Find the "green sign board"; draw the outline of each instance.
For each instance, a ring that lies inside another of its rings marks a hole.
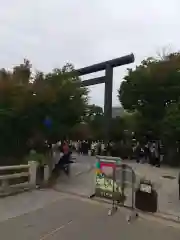
[[[122,196],[121,189],[121,188],[116,182],[115,175],[116,165],[117,165],[115,161],[106,160],[100,159],[101,160],[97,162],[96,167],[96,174],[95,179],[96,177],[95,195],[98,197],[101,197],[110,199],[120,201]]]

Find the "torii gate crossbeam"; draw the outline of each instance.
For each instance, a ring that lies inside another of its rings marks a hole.
[[[104,102],[104,120],[105,118],[104,124],[105,136],[105,140],[108,141],[110,136],[111,121],[112,115],[112,100],[113,80],[113,68],[128,64],[133,63],[135,59],[133,54],[132,54],[114,59],[96,64],[82,68],[75,70],[75,75],[80,76],[100,71],[105,70],[105,76],[95,78],[87,80],[85,80],[81,82],[81,86],[89,86],[98,84],[105,83]]]

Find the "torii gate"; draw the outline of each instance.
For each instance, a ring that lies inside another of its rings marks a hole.
[[[104,117],[105,121],[104,124],[105,136],[105,140],[110,140],[109,137],[112,114],[112,100],[113,80],[113,68],[128,64],[133,63],[135,59],[133,54],[132,54],[114,59],[96,64],[82,68],[75,70],[75,74],[77,74],[77,76],[80,76],[100,71],[105,70],[105,76],[103,76],[87,80],[85,80],[81,82],[81,86],[90,86],[98,84],[105,83],[104,100]]]

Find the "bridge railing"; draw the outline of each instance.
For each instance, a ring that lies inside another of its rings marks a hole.
[[[33,161],[31,161],[27,163],[29,164],[23,165],[4,166],[1,166],[0,169],[0,191],[2,192],[6,192],[11,189],[13,188],[26,186],[29,187],[35,187],[36,185],[37,169],[38,165],[37,162]],[[21,183],[16,183],[16,182],[20,182]]]

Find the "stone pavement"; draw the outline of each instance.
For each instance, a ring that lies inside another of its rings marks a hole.
[[[95,185],[94,176],[94,170],[90,170],[87,172],[85,172],[76,177],[69,176],[71,177],[69,178],[66,176],[60,176],[56,184],[53,188],[55,190],[60,192],[69,193],[80,196],[89,198],[92,194],[94,194]]]
[[[179,240],[179,226],[170,226],[165,222],[160,222],[139,218],[130,224],[126,220],[126,216],[127,212],[119,210],[112,216],[107,216],[108,208],[106,205],[93,202],[94,201],[77,198],[67,195],[63,195],[50,192],[47,190],[43,192],[39,191],[32,192],[32,195],[36,196],[39,203],[39,207],[35,209],[34,207],[25,214],[22,214],[13,218],[0,222],[0,227],[1,239],[10,240],[25,240],[23,239],[32,240],[67,240],[71,239],[75,240],[84,239],[88,240],[97,239],[111,240],[122,239],[144,240],[159,239],[167,240],[171,239],[175,240]],[[13,208],[17,207],[21,203],[16,201],[17,196],[9,197],[13,203]],[[28,196],[25,194],[21,194],[21,201],[25,203]],[[45,205],[44,198],[48,198],[48,202]],[[35,204],[33,197],[31,205]],[[26,207],[31,203],[29,201]],[[53,198],[57,200],[53,202]],[[49,199],[51,195],[52,200]],[[40,208],[40,201],[42,205]]]
[[[74,177],[72,178],[76,177],[81,174],[84,173],[88,172],[91,168],[91,165],[89,163],[85,164],[77,162],[75,163],[73,163],[70,165],[71,177]]]
[[[8,219],[18,217],[18,216],[26,214],[30,212],[35,211],[40,208],[42,208],[53,202],[58,200],[64,196],[56,191],[49,189],[45,189],[43,190],[35,190],[27,192],[22,193],[17,195],[11,196],[4,198],[0,198],[0,222],[4,221]]]
[[[173,239],[174,240],[179,239],[179,224],[153,218],[147,218],[147,214],[142,220],[141,216],[130,224],[127,223],[126,218],[128,213],[126,209],[122,208],[112,216],[108,216],[108,210],[110,206],[103,203],[99,203],[89,199],[87,197],[93,193],[94,189],[94,171],[92,168],[95,162],[95,158],[79,156],[76,164],[72,164],[72,171],[70,179],[61,175],[57,183],[53,189],[36,190],[18,195],[0,199],[0,228],[1,238],[7,240],[31,239],[36,240],[60,239],[62,240],[71,239],[75,240],[84,239],[111,239],[113,240],[118,239],[149,240],[153,238],[158,239],[162,237],[165,240]],[[130,162],[126,162],[134,168],[136,172],[141,176],[145,174],[147,178],[152,178],[156,182],[155,186],[159,189],[164,189],[164,179],[160,177],[165,174],[175,174],[174,170],[170,170],[165,168],[159,169],[153,168],[147,165],[143,165]],[[175,182],[171,183],[174,180],[169,180],[170,187],[173,193],[175,189]],[[72,194],[65,194],[60,192],[69,192]],[[82,198],[75,195],[80,195],[86,198]],[[165,203],[164,208],[168,205]]]
[[[180,216],[180,201],[178,198],[178,174],[180,170],[178,169],[166,167],[163,166],[160,168],[153,167],[147,164],[138,164],[134,161],[125,160],[124,163],[132,167],[135,172],[136,176],[136,187],[139,182],[140,178],[144,177],[147,179],[152,181],[158,193],[158,211],[164,214],[168,214],[168,215],[176,218],[177,220]],[[72,179],[62,178],[59,179],[55,187],[56,190],[59,191],[71,193],[76,194],[82,196],[89,197],[94,191],[94,170],[88,171],[88,169],[93,169],[96,158],[87,156],[77,156],[77,164],[81,165],[81,169],[83,169],[82,174],[75,178],[73,176]],[[131,205],[131,194],[130,187],[126,189],[127,195],[127,202],[124,204]],[[172,179],[165,178],[162,176],[171,176]],[[131,179],[131,173],[129,176],[129,182]]]
[[[57,191],[67,193],[71,193],[79,196],[88,197],[92,194],[94,193],[94,166],[95,158],[93,158],[89,156],[76,155],[76,163],[72,164],[71,163],[70,173],[70,177],[68,177],[64,174],[62,173],[56,183],[53,189]]]
[[[93,201],[87,199],[90,195],[94,193],[94,171],[93,167],[96,159],[92,157],[86,157],[80,156],[75,164],[72,164],[72,171],[70,179],[65,176],[60,176],[57,183],[53,189],[36,190],[31,192],[27,192],[16,196],[11,196],[6,198],[0,199],[0,231],[4,234],[2,239],[68,239],[73,236],[78,239],[81,238],[78,234],[82,235],[82,239],[88,239],[88,235],[97,240],[96,235],[104,238],[111,233],[113,237],[111,239],[118,239],[122,231],[124,239],[128,237],[131,239],[131,233],[132,233],[140,237],[141,227],[145,237],[145,231],[155,231],[158,236],[158,238],[154,234],[155,240],[162,236],[164,240],[169,239],[176,239],[176,231],[168,230],[168,231],[172,232],[172,237],[166,233],[166,228],[162,227],[158,228],[154,223],[137,221],[137,223],[133,223],[131,232],[128,231],[129,227],[125,225],[125,216],[119,215],[119,212],[113,216],[113,220],[117,218],[118,224],[123,225],[122,229],[117,225],[116,221],[108,222],[111,217],[107,218],[107,209],[101,209],[104,205],[102,203],[100,209],[88,203],[93,202]],[[178,171],[177,169],[161,168],[155,168],[145,164],[137,164],[132,161],[123,161],[134,168],[139,180],[139,178],[144,176],[148,179],[152,179],[154,182],[159,195],[159,211],[178,216],[179,212],[179,201],[177,197],[177,179],[171,180],[163,178],[164,175],[169,175],[177,177]],[[56,229],[61,229],[61,235],[55,235],[50,238],[41,238],[38,236],[43,236],[49,234],[46,232],[56,232]],[[83,198],[72,200],[77,194],[86,198]],[[110,232],[103,232],[102,229],[108,229],[109,226]],[[87,216],[92,214],[93,215],[91,220],[89,221]],[[87,203],[85,207],[81,209],[81,204]],[[71,196],[66,194],[60,193],[62,192],[71,193]],[[10,227],[13,231],[7,231]],[[14,233],[16,227],[18,233]],[[133,228],[134,224],[138,227]],[[90,223],[92,227],[89,226]]]
[[[180,201],[178,195],[178,174],[180,170],[175,168],[171,168],[163,166],[160,168],[153,167],[148,164],[137,164],[136,162],[132,161],[124,161],[124,162],[133,168],[136,174],[137,178],[137,182],[138,184],[140,178],[143,177],[147,179],[152,181],[156,190],[158,193],[158,203],[159,201],[158,208],[159,212],[168,214],[180,217]],[[171,179],[165,178],[162,176],[170,176],[173,178]]]

